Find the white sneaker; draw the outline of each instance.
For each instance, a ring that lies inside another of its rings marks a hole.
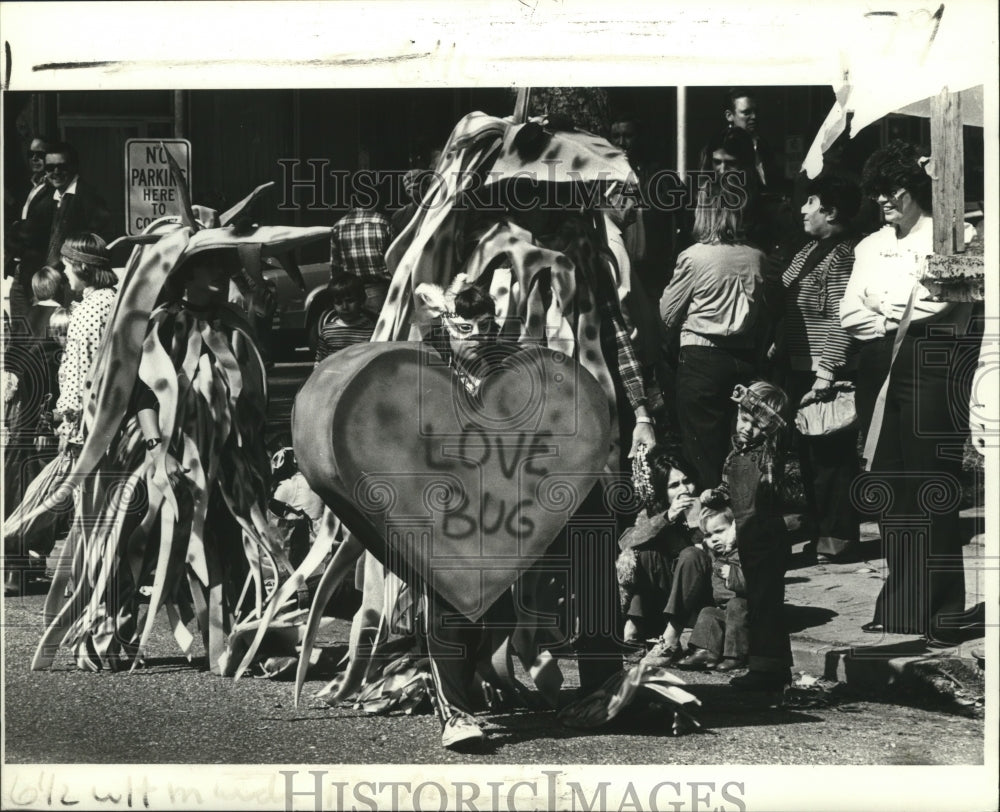
[[[459,749],[477,745],[485,739],[484,733],[473,717],[465,713],[459,712],[451,716],[447,721],[442,731],[441,741],[443,747],[450,749]]]

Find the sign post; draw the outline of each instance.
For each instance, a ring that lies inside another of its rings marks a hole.
[[[127,139],[125,151],[126,234],[137,235],[152,222],[161,217],[181,214],[182,205],[171,177],[170,168],[164,150],[168,150],[180,167],[189,189],[191,182],[191,145],[187,139]]]

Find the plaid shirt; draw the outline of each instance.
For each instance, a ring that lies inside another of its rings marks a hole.
[[[628,400],[633,410],[640,406],[646,407],[647,399],[641,368],[637,358],[626,326],[618,308],[608,305],[602,308],[614,327],[618,369],[625,391]]]
[[[360,209],[352,209],[333,226],[330,257],[331,271],[347,271],[363,279],[378,278],[388,278],[385,254],[391,242],[392,234],[389,220],[378,212]]]

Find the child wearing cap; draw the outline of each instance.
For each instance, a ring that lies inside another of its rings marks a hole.
[[[801,517],[782,515],[779,494],[783,476],[781,445],[786,426],[782,413],[788,408],[788,397],[780,388],[764,381],[755,381],[748,386],[737,385],[732,397],[738,408],[733,447],[726,460],[721,487],[703,493],[701,500],[704,505],[725,497],[729,501],[735,521],[736,544],[745,579],[749,629],[748,674],[732,678],[730,684],[741,690],[781,690],[790,683],[792,662],[790,640],[783,618],[784,580],[790,550],[788,532],[801,526]]]

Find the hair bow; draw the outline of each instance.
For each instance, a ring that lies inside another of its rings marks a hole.
[[[917,159],[917,163],[931,179],[937,179],[935,172],[935,164],[932,156],[922,156]]]

